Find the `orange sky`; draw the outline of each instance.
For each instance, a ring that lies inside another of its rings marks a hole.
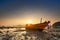
[[[25,11],[21,13],[25,13],[21,16],[17,16],[19,17],[13,16],[9,17],[0,19],[0,25],[16,25],[23,24],[27,24],[29,20],[33,20],[32,21],[33,24],[38,23],[40,22],[40,18],[42,18],[43,23],[45,21],[51,21],[51,25],[52,24],[55,22],[60,21],[59,16],[60,18],[60,16],[50,15],[54,12],[52,12],[40,11],[34,10],[36,11]],[[47,14],[48,12],[49,14]],[[14,11],[14,13],[15,13],[15,12]],[[19,12],[18,11],[18,13],[19,13]],[[28,15],[28,13],[29,13],[29,14]],[[45,13],[46,13],[46,14],[45,15]],[[50,13],[51,13],[51,14],[50,14]]]
[[[34,17],[30,18],[28,17],[26,18],[21,19],[19,18],[13,18],[9,19],[1,20],[0,24],[3,25],[16,25],[23,24],[27,24],[29,20],[33,20],[32,21],[33,24],[38,23],[40,22],[40,18],[32,18]],[[52,24],[55,22],[60,21],[60,19],[55,17],[42,17],[42,21],[44,22],[45,21],[51,21],[51,25]]]

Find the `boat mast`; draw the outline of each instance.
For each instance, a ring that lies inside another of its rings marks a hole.
[[[40,20],[40,23],[42,23],[42,17]]]

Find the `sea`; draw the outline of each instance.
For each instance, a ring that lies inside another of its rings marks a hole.
[[[0,29],[0,40],[60,40],[60,36],[59,35],[57,36],[56,32],[50,31],[49,33],[48,31],[46,32],[42,31],[44,32],[36,31],[28,31],[24,28],[8,28],[10,29],[6,28],[2,28],[4,29]]]

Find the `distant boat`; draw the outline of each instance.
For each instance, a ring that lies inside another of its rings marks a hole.
[[[42,23],[41,21],[43,20],[41,19],[40,23],[36,24],[26,24],[26,30],[33,30],[37,31],[35,30],[42,31],[43,31],[45,27],[47,27],[50,22],[51,21],[46,21]]]

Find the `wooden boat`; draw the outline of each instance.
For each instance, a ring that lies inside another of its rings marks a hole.
[[[34,30],[37,31],[35,30],[43,31],[45,27],[47,27],[50,22],[51,21],[44,21],[46,22],[35,24],[26,24],[26,30]]]

